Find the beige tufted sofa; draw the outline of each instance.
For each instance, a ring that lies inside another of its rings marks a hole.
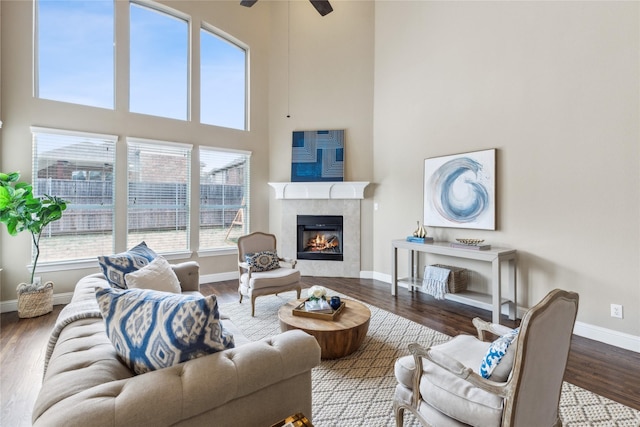
[[[53,330],[58,339],[50,345],[48,361],[41,390],[37,398],[32,417],[34,426],[228,426],[270,426],[290,415],[301,412],[311,418],[311,370],[320,363],[320,349],[314,338],[301,331],[290,331],[255,342],[249,342],[228,318],[223,321],[225,327],[234,333],[236,347],[171,367],[135,376],[119,359],[105,331],[104,321],[99,317],[67,316],[65,325]],[[77,284],[72,301],[65,309],[76,307],[93,309],[95,300],[94,287],[108,285],[103,275],[95,274],[81,279]],[[172,266],[184,292],[199,292],[198,264],[193,261]]]

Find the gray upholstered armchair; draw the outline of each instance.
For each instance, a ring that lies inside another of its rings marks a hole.
[[[239,296],[242,303],[243,296],[248,296],[251,300],[251,315],[255,315],[255,299],[259,296],[279,293],[296,289],[298,299],[301,293],[300,272],[295,269],[297,260],[277,256],[275,235],[259,232],[255,232],[248,235],[242,236],[238,239]],[[285,267],[280,263],[290,264]]]
[[[397,426],[402,426],[405,409],[411,411],[425,426],[512,426],[523,427],[562,426],[558,409],[564,373],[568,358],[572,333],[578,309],[578,294],[556,289],[548,294],[543,300],[525,314],[516,337],[507,347],[501,360],[486,380],[486,370],[481,370],[481,362],[488,353],[491,343],[484,342],[486,331],[505,337],[513,334],[509,328],[475,319],[474,323],[478,330],[478,338],[467,335],[460,335],[445,343],[425,349],[417,344],[409,344],[412,355],[397,359],[395,373],[398,381],[393,402]]]

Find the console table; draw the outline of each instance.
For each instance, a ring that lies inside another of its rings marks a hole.
[[[446,294],[446,299],[482,307],[487,306],[492,310],[492,323],[500,323],[501,306],[508,303],[509,318],[515,321],[517,314],[516,258],[516,250],[510,249],[493,247],[488,250],[480,250],[451,247],[448,242],[422,243],[415,243],[404,240],[392,240],[392,285],[391,292],[393,296],[397,295],[398,283],[406,284],[410,291],[421,288],[422,284],[419,257],[419,253],[436,254],[452,257],[490,262],[492,266],[492,272],[491,295],[470,291]],[[398,278],[398,249],[404,249],[409,251],[409,271],[411,276],[406,278]],[[507,262],[508,270],[508,298],[503,298],[501,294],[501,271],[503,262]]]

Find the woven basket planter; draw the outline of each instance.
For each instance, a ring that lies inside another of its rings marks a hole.
[[[28,318],[37,317],[49,313],[53,311],[53,282],[48,281],[42,288],[31,291],[20,291],[21,284],[18,288],[18,314],[19,318]]]
[[[468,270],[464,268],[459,267],[440,264],[434,264],[435,267],[445,268],[450,270],[450,273],[448,281],[448,285],[449,293],[457,293],[466,290],[468,282]]]

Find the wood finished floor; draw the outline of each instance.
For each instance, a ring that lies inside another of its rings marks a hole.
[[[62,307],[58,305],[51,314],[31,319],[19,319],[16,312],[0,314],[0,425],[16,427],[31,425],[31,413],[41,382],[45,349],[49,334]],[[396,298],[391,297],[389,285],[375,280],[335,278],[303,277],[305,286],[321,285],[371,304],[451,336],[461,333],[475,333],[470,319],[477,316],[490,321],[490,312],[449,301],[438,301],[421,293],[411,293],[401,288]],[[640,410],[640,354],[604,344],[581,337],[574,336],[565,377],[566,381],[633,408]],[[204,295],[216,294],[220,304],[237,302],[237,281],[227,281],[201,285]],[[516,326],[513,322],[505,320],[505,325]],[[250,310],[250,303],[245,299],[244,303]]]

